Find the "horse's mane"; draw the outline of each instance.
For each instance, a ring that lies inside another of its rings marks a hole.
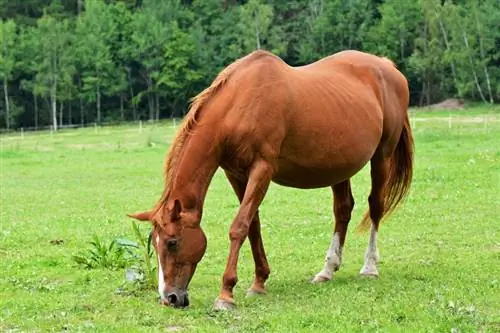
[[[171,191],[173,180],[177,172],[177,165],[186,143],[189,137],[194,130],[199,119],[202,108],[224,85],[235,70],[243,61],[248,59],[257,55],[270,54],[264,51],[257,51],[238,59],[229,65],[220,72],[209,87],[205,89],[190,100],[190,108],[183,121],[180,128],[174,137],[169,151],[167,155],[164,170],[164,189],[162,195],[153,212],[156,213],[167,201]]]

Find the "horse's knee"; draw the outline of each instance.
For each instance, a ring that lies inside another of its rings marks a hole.
[[[248,227],[239,225],[237,226],[231,227],[229,234],[230,241],[237,241],[241,243],[243,243],[243,240],[247,237],[249,229]]]

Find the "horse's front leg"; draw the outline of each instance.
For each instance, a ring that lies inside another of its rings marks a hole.
[[[248,182],[245,191],[239,210],[231,225],[229,234],[230,242],[230,249],[226,267],[223,277],[221,292],[214,305],[215,310],[221,310],[230,309],[235,306],[235,302],[233,298],[233,289],[237,282],[237,264],[240,249],[245,239],[248,235],[251,223],[264,197],[272,178],[273,172],[273,168],[271,164],[265,161],[261,160],[253,164],[249,175]]]
[[[247,294],[249,296],[266,293],[265,283],[270,273],[270,269],[267,260],[261,234],[261,229],[260,222],[259,213],[258,209],[253,218],[249,228],[248,237],[250,243],[255,266],[255,279]],[[240,203],[242,202],[248,182],[248,180],[245,176],[243,180],[235,176],[229,172],[225,170],[226,177],[227,177],[237,196]]]

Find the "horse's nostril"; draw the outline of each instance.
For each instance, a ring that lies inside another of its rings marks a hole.
[[[177,300],[178,299],[176,294],[175,293],[171,293],[167,295],[167,299],[170,304],[176,304]]]

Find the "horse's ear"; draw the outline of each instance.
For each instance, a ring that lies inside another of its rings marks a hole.
[[[152,212],[150,211],[145,211],[147,212],[142,212],[131,214],[127,214],[127,216],[135,219],[141,221],[152,221]]]
[[[176,200],[175,198],[173,206],[169,211],[171,220],[174,221],[176,221],[180,219],[180,214],[182,210],[182,207],[180,202],[177,198]]]

